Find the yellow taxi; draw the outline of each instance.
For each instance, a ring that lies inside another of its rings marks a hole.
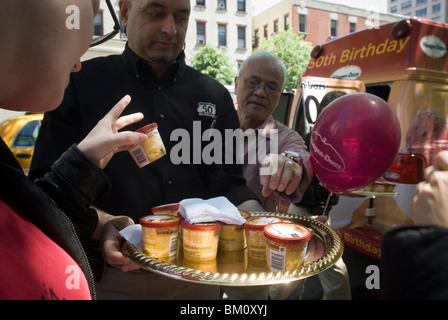
[[[0,135],[5,142],[7,144],[26,173],[28,173],[34,151],[34,147],[37,139],[43,117],[43,114],[24,114],[26,115],[11,118],[6,120],[0,124]]]

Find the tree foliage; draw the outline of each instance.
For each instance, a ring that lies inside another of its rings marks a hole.
[[[228,85],[233,84],[236,73],[235,69],[227,55],[225,49],[220,49],[215,47],[209,46],[205,46],[198,51],[195,55],[192,60],[192,67],[201,72],[213,78],[219,82],[224,85]]]
[[[285,88],[294,89],[299,85],[301,77],[305,71],[310,59],[310,54],[313,48],[311,43],[305,41],[303,36],[295,33],[290,29],[289,30],[280,32],[276,35],[267,39],[262,39],[259,44],[258,50],[263,51],[269,51],[276,54],[285,64],[287,70],[287,74]]]

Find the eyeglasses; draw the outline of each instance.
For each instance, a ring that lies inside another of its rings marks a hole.
[[[93,39],[89,47],[93,47],[103,43],[111,39],[117,35],[122,29],[122,27],[118,17],[110,1],[111,0],[106,0],[106,3],[108,7],[110,13],[114,22],[114,26],[113,31],[107,34]]]
[[[270,85],[264,86],[258,81],[257,81],[246,79],[243,78],[246,87],[252,90],[257,90],[261,87],[262,87],[267,95],[268,95],[274,96],[278,94],[283,90],[277,86],[273,85]]]

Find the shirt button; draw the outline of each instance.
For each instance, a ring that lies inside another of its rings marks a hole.
[[[163,120],[164,118],[165,120],[165,115],[164,114],[160,114],[159,117],[159,118]]]
[[[173,181],[171,180],[169,180],[167,181],[168,185],[172,186],[173,185]]]

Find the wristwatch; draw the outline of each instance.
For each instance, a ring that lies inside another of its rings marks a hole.
[[[299,153],[291,151],[285,151],[281,154],[292,160],[300,165],[304,164],[303,163],[303,159],[301,155]]]

